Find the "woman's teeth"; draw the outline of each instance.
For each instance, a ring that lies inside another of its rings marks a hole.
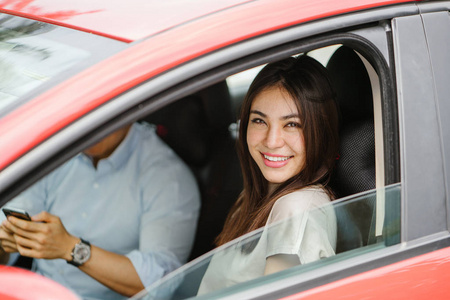
[[[264,154],[264,158],[270,161],[285,161],[289,159],[291,157],[273,157],[265,155]]]

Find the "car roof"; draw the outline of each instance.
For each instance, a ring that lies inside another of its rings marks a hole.
[[[93,1],[67,0],[63,1],[45,0],[18,1],[12,0],[1,0],[0,5],[0,11],[12,14],[76,29],[128,42],[139,40],[191,21],[222,11],[234,8],[239,12],[239,7],[265,3],[263,2],[274,2],[270,0],[188,0],[173,0],[169,1],[151,0],[129,0],[125,1],[115,0],[101,0]],[[412,0],[381,0],[367,1],[351,0],[349,1],[336,1],[336,7],[348,10],[351,6],[353,11],[373,6],[384,5],[391,3],[409,2]],[[312,16],[320,14],[324,7],[330,5],[325,1],[296,0],[296,7],[300,2]],[[278,5],[290,5],[290,1],[278,0]],[[302,15],[302,9],[298,13]]]
[[[115,0],[91,1],[67,0],[63,1],[45,0],[23,1],[10,1],[6,0],[0,2],[0,7],[6,12],[30,18],[94,33],[129,42],[144,38],[178,25],[227,8],[251,1],[252,0],[216,0],[212,1],[196,0],[173,0],[169,1],[151,0],[129,0],[125,1]]]

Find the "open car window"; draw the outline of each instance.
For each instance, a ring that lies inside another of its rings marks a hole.
[[[255,249],[262,238],[263,230],[259,229],[224,245],[192,261],[148,287],[142,292],[134,297],[134,299],[185,299],[189,298],[204,299],[218,298],[270,283],[301,274],[306,274],[315,270],[326,267],[337,262],[393,245],[400,242],[400,202],[401,184],[394,184],[378,190],[373,190],[334,201],[327,205],[316,210],[310,211],[309,215],[313,216],[323,210],[332,210],[336,216],[337,236],[337,254],[308,264],[300,265],[272,274],[234,285],[202,295],[197,296],[198,290],[207,269],[212,259],[216,260],[225,259],[231,255],[248,255]],[[295,215],[294,217],[272,224],[265,233],[276,236],[283,226],[290,226],[295,219],[305,217],[302,215]],[[370,223],[364,222],[358,216],[360,211],[365,211],[371,214]],[[377,215],[377,206],[384,206],[386,212],[381,220]],[[383,230],[379,236],[376,232],[377,222],[382,222],[381,226]]]

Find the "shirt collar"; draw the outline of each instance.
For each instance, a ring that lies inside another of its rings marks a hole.
[[[124,139],[109,157],[102,159],[98,162],[97,169],[102,165],[109,164],[112,168],[118,169],[128,160],[132,152],[135,147],[137,141],[136,134],[136,126],[137,125],[133,124]],[[89,160],[91,159],[88,156],[82,153],[80,154]]]

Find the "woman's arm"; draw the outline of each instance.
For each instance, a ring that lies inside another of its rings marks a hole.
[[[23,255],[35,258],[50,259],[64,259],[68,261],[72,260],[71,253],[74,246],[80,239],[68,233],[59,218],[46,212],[43,212],[31,218],[34,222],[25,221],[10,216],[2,225],[14,233],[18,251]],[[131,261],[125,256],[110,252],[93,245],[91,248],[91,258],[83,265],[78,268],[93,278],[115,291],[126,296],[132,296],[144,288],[144,287]]]
[[[267,275],[281,271],[295,266],[300,265],[300,261],[297,255],[283,254],[277,254],[267,258],[265,268],[264,275]]]

